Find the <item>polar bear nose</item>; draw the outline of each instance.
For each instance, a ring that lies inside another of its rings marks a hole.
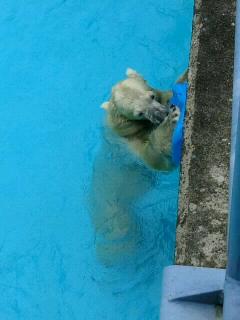
[[[176,110],[176,106],[172,104],[170,107],[171,111],[175,111]]]
[[[163,105],[159,104],[157,105],[159,106],[155,106],[149,109],[146,115],[146,118],[151,121],[151,122],[155,124],[159,124],[166,118],[169,113],[169,108]]]

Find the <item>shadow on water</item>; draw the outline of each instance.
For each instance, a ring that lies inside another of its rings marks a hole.
[[[139,159],[128,150],[126,145],[117,137],[106,128],[102,132],[103,139],[94,163],[88,207],[95,234],[95,251],[98,268],[96,272],[97,281],[115,283],[119,282],[120,287],[115,289],[119,291],[132,287],[150,277],[156,272],[160,274],[161,266],[171,263],[175,236],[176,206],[178,173],[163,174],[147,168]]]

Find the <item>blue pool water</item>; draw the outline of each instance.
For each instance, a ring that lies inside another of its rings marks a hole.
[[[142,73],[154,87],[169,88],[187,66],[189,57],[193,0],[94,1],[60,0],[8,0],[0,4],[0,70],[1,74],[0,93],[0,284],[0,320],[157,320],[159,315],[161,273],[163,266],[173,262],[178,184],[178,171],[166,175],[147,169],[141,161],[127,151],[124,145],[104,128],[104,111],[99,107],[109,96],[111,86],[124,77],[125,69],[130,66]]]

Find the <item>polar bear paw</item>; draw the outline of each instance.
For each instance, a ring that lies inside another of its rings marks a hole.
[[[169,117],[172,124],[176,124],[178,121],[180,117],[180,110],[177,106],[173,105],[170,108],[170,110]]]

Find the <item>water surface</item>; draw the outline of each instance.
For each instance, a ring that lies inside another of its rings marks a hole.
[[[174,246],[178,183],[178,171],[165,175],[146,168],[142,162],[126,150],[125,146],[104,129],[104,111],[98,107],[108,98],[111,86],[124,77],[125,69],[130,66],[142,73],[153,87],[169,88],[178,76],[188,66],[193,0],[127,1],[46,0],[42,1],[24,0],[0,2],[0,45],[1,55],[0,68],[2,79],[0,85],[0,177],[0,319],[9,320],[102,320],[158,320],[162,266],[172,263]]]

